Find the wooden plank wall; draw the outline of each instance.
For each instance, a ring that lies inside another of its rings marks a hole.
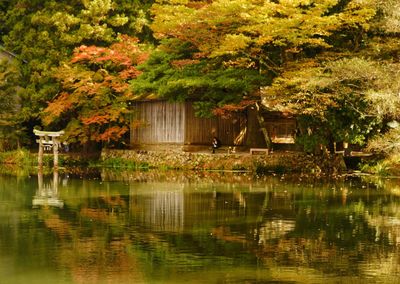
[[[200,118],[195,116],[195,112],[191,103],[187,102],[186,105],[186,115],[185,138],[185,144],[191,144],[206,145],[211,144],[212,139],[215,135],[220,139],[222,144],[226,146],[241,145],[245,145],[246,137],[246,131],[247,121],[245,113],[235,114],[230,119],[225,119],[221,117],[205,118]]]
[[[133,120],[138,119],[142,122],[142,126],[135,129],[133,121],[131,128],[131,144],[158,144],[167,143],[201,145],[210,145],[213,137],[217,136],[221,141],[224,146],[245,145],[246,141],[247,119],[245,113],[235,114],[230,119],[225,119],[220,117],[208,118],[200,118],[195,116],[195,112],[190,102],[182,103],[171,103],[164,101],[149,101],[135,103]]]
[[[185,144],[206,145],[211,145],[212,137],[218,135],[218,131],[215,118],[201,118],[195,116],[195,112],[190,101],[185,103],[186,112],[185,131]]]
[[[152,101],[150,102],[139,102],[135,104],[134,112],[137,118],[142,122],[142,126],[136,129],[131,131],[131,144],[147,144],[170,143],[184,143],[184,126],[185,116],[184,105],[180,103],[170,103],[166,101]]]
[[[247,130],[247,119],[245,113],[237,113],[233,114],[231,118],[227,119],[220,117],[217,118],[218,131],[218,135],[223,145],[234,146],[243,146],[246,144]]]

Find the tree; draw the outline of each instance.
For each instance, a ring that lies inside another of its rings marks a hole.
[[[315,57],[286,64],[285,72],[275,80],[271,86],[262,90],[268,101],[268,105],[281,109],[290,110],[298,115],[301,129],[298,141],[309,150],[320,144],[325,145],[334,141],[344,141],[364,145],[377,134],[386,132],[390,128],[387,123],[396,120],[399,116],[398,107],[399,103],[398,94],[400,90],[397,82],[399,78],[398,45],[398,28],[396,32],[392,10],[388,10],[388,4],[398,5],[392,1],[377,1],[373,6],[376,12],[375,17],[369,21],[370,29],[363,36],[361,41],[355,45],[356,50],[349,50],[346,46],[346,37],[340,41],[337,34],[334,47],[331,51],[327,50]],[[393,141],[393,133],[388,132],[388,139]],[[376,146],[380,143],[372,143]]]
[[[251,95],[263,81],[269,79],[260,75],[258,71],[251,68],[236,68],[224,66],[222,60],[191,59],[186,57],[193,51],[184,44],[180,46],[175,42],[170,45],[174,52],[169,52],[164,50],[168,45],[164,41],[162,49],[156,50],[145,64],[139,67],[144,73],[137,79],[132,81],[133,90],[138,93],[145,94],[156,94],[160,97],[167,99],[180,101],[189,100],[195,101],[194,105],[198,115],[203,116],[208,116],[212,115],[211,110],[219,106],[231,103],[239,103],[245,95]]]
[[[31,132],[33,126],[41,124],[40,117],[41,113],[49,101],[60,92],[60,85],[53,75],[53,69],[58,67],[71,56],[75,48],[82,45],[108,46],[117,40],[117,35],[121,32],[129,31],[132,35],[136,32],[144,37],[151,37],[148,32],[135,27],[134,20],[141,18],[143,28],[147,23],[143,20],[146,16],[148,5],[145,1],[130,1],[131,5],[125,0],[81,0],[63,1],[48,0],[42,1],[10,0],[1,2],[0,7],[0,40],[8,50],[13,51],[18,57],[26,62],[18,66],[21,75],[18,84],[20,88],[20,97],[21,107],[18,113],[18,121]]]
[[[20,106],[18,82],[20,78],[20,75],[18,71],[18,62],[5,59],[0,59],[0,150],[10,150],[20,146],[19,136],[23,130],[20,126],[17,119],[17,115]]]
[[[134,97],[130,90],[128,81],[137,77],[140,73],[135,66],[146,60],[148,54],[140,49],[137,39],[127,36],[120,36],[119,42],[113,44],[109,47],[83,46],[76,49],[70,62],[65,64],[54,70],[54,76],[61,84],[61,91],[48,105],[42,115],[44,125],[61,128],[65,127],[65,134],[66,140],[72,143],[86,144],[92,142],[112,142],[119,141],[128,130],[129,120],[127,116],[129,112],[129,103]]]
[[[337,1],[333,0],[315,1],[304,0],[280,1],[232,0],[198,1],[159,1],[151,8],[155,19],[151,26],[155,37],[161,40],[159,49],[162,56],[156,55],[143,70],[143,75],[132,86],[139,92],[154,92],[163,97],[182,99],[196,97],[202,113],[227,104],[238,103],[243,99],[247,100],[250,95],[257,95],[260,87],[269,86],[274,78],[279,79],[289,65],[294,64],[303,58],[312,58],[323,51],[331,49],[340,52],[339,48],[353,48],[361,43],[363,32],[368,28],[368,23],[375,13],[371,1]],[[355,40],[349,44],[346,39],[337,44],[338,33]],[[268,94],[263,92],[264,100],[269,101]],[[185,63],[176,68],[176,61]],[[226,77],[226,73],[235,75]],[[152,63],[155,67],[152,71]],[[219,78],[221,83],[217,84]]]
[[[263,90],[268,96],[270,100],[267,104],[271,107],[284,111],[288,111],[297,115],[299,124],[298,142],[304,146],[307,151],[311,151],[320,145],[327,145],[338,140],[362,145],[366,143],[367,139],[381,130],[384,119],[381,115],[377,117],[371,107],[368,93],[381,88],[382,85],[387,85],[386,66],[361,58],[345,58],[337,60],[328,57],[325,53],[321,58],[317,57],[311,60],[306,60],[293,64],[292,69],[288,68],[273,84]]]

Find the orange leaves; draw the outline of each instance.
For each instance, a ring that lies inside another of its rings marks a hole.
[[[130,58],[127,54],[112,50],[111,48],[106,48],[94,46],[87,46],[83,45],[75,50],[73,57],[71,60],[72,63],[78,63],[76,62],[86,61],[97,64],[106,63],[104,62],[110,61],[118,65],[123,65],[128,66],[132,64],[132,62]]]
[[[48,125],[54,122],[63,122],[70,141],[85,143],[90,140],[99,142],[103,141],[107,142],[119,140],[128,130],[126,116],[128,109],[128,103],[132,98],[129,81],[139,76],[141,72],[136,68],[137,64],[146,61],[149,55],[140,48],[138,39],[127,36],[120,36],[119,41],[108,47],[88,46],[82,46],[76,49],[69,64],[65,64],[57,69],[54,76],[62,85],[63,93],[48,104],[43,117],[44,123]]]
[[[108,128],[102,133],[98,135],[97,134],[96,141],[105,141],[109,142],[111,140],[115,140],[119,139],[129,130],[127,126],[120,127],[118,126],[115,126]]]
[[[71,63],[85,62],[86,61],[91,63],[100,65],[105,64],[109,62],[116,66],[120,66],[129,67],[133,65],[143,63],[148,57],[148,53],[144,52],[139,48],[138,43],[138,39],[124,35],[119,38],[120,42],[115,43],[107,48],[103,47],[91,46],[87,46],[83,45],[76,49],[75,49],[73,57],[71,60]]]
[[[105,49],[103,48],[99,48],[95,46],[88,47],[84,45],[83,45],[74,50],[74,56],[71,60],[72,63],[75,63],[81,61],[86,61],[84,60],[90,61],[95,57],[96,57],[100,56]]]
[[[102,125],[112,123],[112,122],[123,121],[123,118],[120,116],[126,112],[126,108],[122,108],[117,105],[109,105],[95,109],[93,107],[90,109],[86,108],[85,113],[80,116],[79,115],[79,119],[84,125],[88,125],[95,124]]]
[[[113,90],[118,93],[123,93],[129,89],[129,84],[125,82],[112,81],[109,85],[112,89]]]
[[[174,67],[178,69],[182,69],[187,65],[196,64],[200,62],[199,60],[184,59],[182,60],[175,60],[171,61],[171,63]]]
[[[70,109],[74,103],[70,98],[69,94],[65,93],[62,93],[57,99],[52,102],[49,103],[47,107],[44,111],[45,115],[43,118],[43,123],[46,125],[50,124],[54,119],[58,117],[64,112]]]
[[[216,108],[213,110],[213,114],[217,116],[226,117],[224,118],[229,118],[233,112],[241,111],[248,107],[248,106],[253,105],[257,102],[253,100],[243,100],[238,104],[227,104],[221,107]]]
[[[105,115],[98,115],[86,118],[81,118],[82,123],[86,125],[95,124],[104,124],[109,122],[109,120],[110,116],[107,114]]]
[[[141,74],[141,70],[140,72],[136,67],[132,66],[129,66],[129,67],[125,69],[120,72],[119,73],[119,77],[124,80],[131,79],[135,78]]]

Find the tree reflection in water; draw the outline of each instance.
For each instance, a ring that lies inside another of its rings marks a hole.
[[[400,203],[399,192],[370,181],[364,182],[357,179],[333,181],[306,180],[305,182],[293,177],[268,177],[257,180],[241,175],[209,173],[174,175],[167,172],[126,172],[119,176],[114,172],[103,172],[100,179],[95,176],[90,179],[76,179],[53,175],[52,182],[38,175],[38,185],[31,195],[35,209],[14,207],[14,219],[19,223],[13,225],[13,234],[7,232],[8,216],[0,216],[0,248],[16,247],[17,241],[12,236],[18,235],[18,248],[21,244],[33,260],[40,258],[36,265],[23,261],[20,254],[9,251],[8,255],[15,259],[14,263],[22,263],[26,270],[53,270],[58,280],[63,279],[68,283],[155,283],[204,282],[204,283],[289,281],[300,282],[337,282],[359,280],[389,282],[399,280],[400,274],[399,242],[400,222],[398,210]],[[12,192],[5,186],[0,187],[0,205],[22,202],[29,191],[19,190],[30,186],[30,180],[19,181]],[[59,200],[64,206],[51,206],[58,202],[44,200]],[[9,178],[2,177],[3,184],[9,183]]]

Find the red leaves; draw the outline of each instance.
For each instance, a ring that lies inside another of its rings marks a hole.
[[[71,137],[71,141],[78,141],[84,143],[90,140],[99,142],[103,141],[107,142],[119,140],[128,130],[126,116],[128,109],[128,103],[132,96],[129,81],[139,76],[141,72],[134,66],[148,59],[148,53],[142,51],[138,43],[138,39],[127,36],[120,36],[120,41],[108,47],[84,46],[76,48],[70,63],[59,67],[54,76],[62,85],[64,92],[53,100],[44,111],[43,122],[48,125],[52,123],[64,120],[69,122],[66,127],[67,135]]]
[[[115,43],[107,48],[103,47],[91,46],[87,46],[83,45],[76,49],[75,48],[74,54],[71,60],[71,63],[75,63],[85,61],[95,64],[101,65],[110,62],[116,66],[123,66],[128,67],[137,64],[143,63],[148,58],[149,54],[141,51],[138,45],[138,39],[124,35],[119,38],[120,42]]]
[[[227,104],[221,107],[216,108],[213,110],[213,114],[217,116],[219,116],[229,118],[233,112],[242,111],[246,108],[251,105],[254,105],[256,101],[252,100],[243,100],[238,104]]]
[[[124,80],[131,79],[135,78],[141,74],[141,70],[140,72],[136,67],[132,66],[129,66],[129,67],[125,69],[120,72],[119,73],[119,77]]]
[[[113,50],[112,47],[108,48],[104,48],[95,46],[87,46],[83,45],[75,50],[73,57],[71,60],[72,63],[75,63],[83,61],[87,61],[91,63],[100,64],[105,63],[108,61],[112,62],[117,65],[128,66],[132,64],[132,61],[128,54]]]
[[[103,133],[100,133],[94,137],[96,141],[100,142],[101,141],[105,141],[109,142],[111,140],[118,140],[130,129],[126,126],[121,127],[119,126],[108,127]]]

